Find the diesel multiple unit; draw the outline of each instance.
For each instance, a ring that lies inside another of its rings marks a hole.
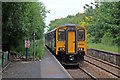
[[[62,25],[50,31],[45,34],[45,44],[52,52],[58,59],[62,64],[67,64],[65,65],[69,64],[68,65],[70,64],[73,65],[77,65],[80,61],[84,60],[84,56],[86,53],[86,28],[78,25],[76,24],[66,24]]]

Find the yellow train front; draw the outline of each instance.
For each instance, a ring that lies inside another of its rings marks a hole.
[[[58,59],[62,64],[69,65],[78,65],[80,61],[84,60],[84,56],[86,53],[86,28],[78,25],[76,24],[65,24],[63,25],[62,25],[50,31],[45,34],[45,44],[52,52]]]

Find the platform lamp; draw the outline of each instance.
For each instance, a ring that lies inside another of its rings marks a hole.
[[[33,57],[35,61],[35,38],[36,34],[37,33],[33,32]]]

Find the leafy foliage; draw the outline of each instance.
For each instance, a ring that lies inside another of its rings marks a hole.
[[[48,12],[45,7],[43,3],[39,2],[26,2],[28,3],[24,2],[3,2],[2,5],[2,34],[3,38],[2,36],[2,42],[3,44],[7,44],[9,47],[10,48],[14,50],[15,49],[19,49],[17,50],[21,51],[24,49],[20,47],[24,47],[24,40],[27,38],[29,38],[31,41],[33,37],[32,33],[35,32],[36,34],[36,39],[39,40],[37,39],[42,39],[43,37],[44,28],[46,27],[44,22],[45,16],[46,18],[46,13]]]
[[[99,3],[90,3],[94,6],[91,6],[87,4],[83,7],[85,11],[84,13],[78,13],[74,16],[70,16],[70,15],[64,18],[53,20],[51,22],[49,26],[50,26],[49,30],[53,29],[53,28],[57,27],[61,24],[71,23],[78,24],[82,26],[85,26],[87,29],[88,42],[97,43],[103,43],[110,44],[110,45],[113,44],[119,46],[120,44],[120,35],[119,37],[120,31],[120,16],[119,18],[120,10],[119,12],[120,6],[120,2],[103,2]],[[106,42],[107,40],[107,43]]]

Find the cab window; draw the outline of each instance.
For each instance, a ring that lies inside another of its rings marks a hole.
[[[78,32],[78,41],[81,41],[85,40],[85,30],[83,29],[79,29]]]
[[[60,41],[64,41],[65,39],[65,30],[63,29],[59,29],[58,32],[58,40]]]

